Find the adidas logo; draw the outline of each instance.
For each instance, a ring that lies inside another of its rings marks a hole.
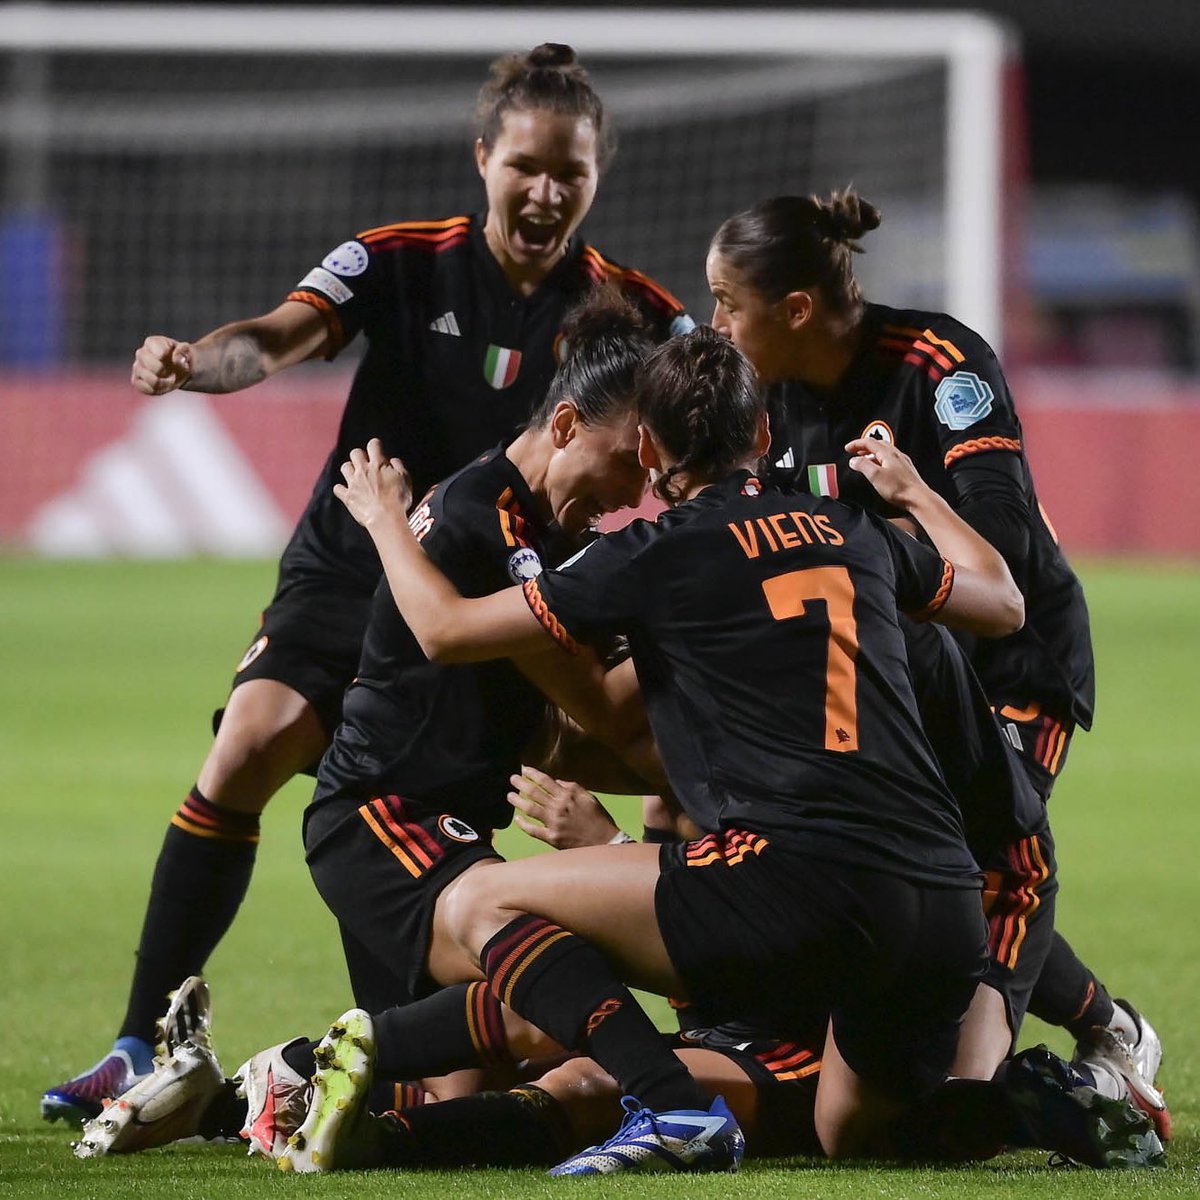
[[[457,337],[462,335],[455,315],[453,311],[449,311],[430,323],[429,330]]]

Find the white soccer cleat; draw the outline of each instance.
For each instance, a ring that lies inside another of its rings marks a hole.
[[[378,1166],[382,1165],[381,1129],[366,1107],[372,1079],[375,1048],[372,1018],[363,1009],[351,1009],[334,1024],[316,1050],[317,1066],[311,1102],[303,1122],[289,1140],[288,1150],[277,1159],[280,1170],[310,1173]]]
[[[154,1071],[116,1099],[106,1101],[102,1112],[84,1125],[80,1140],[72,1144],[75,1156],[82,1159],[112,1154],[133,1153],[198,1135],[202,1115],[225,1084],[224,1075],[212,1051],[206,1046],[184,1042],[163,1062],[157,1064]]]
[[[239,1094],[247,1101],[247,1118],[240,1135],[249,1142],[250,1151],[275,1159],[287,1149],[288,1140],[304,1119],[313,1090],[311,1080],[295,1071],[283,1058],[282,1050],[306,1040],[298,1038],[271,1047],[254,1055],[239,1068],[234,1077],[239,1086]]]
[[[1171,1116],[1163,1094],[1140,1068],[1138,1055],[1125,1036],[1109,1027],[1094,1027],[1086,1040],[1078,1045],[1072,1063],[1075,1067],[1088,1069],[1097,1080],[1097,1087],[1106,1094],[1114,1088],[1103,1086],[1102,1077],[1107,1076],[1114,1084],[1119,1098],[1123,1098],[1149,1117],[1163,1143],[1170,1141],[1172,1134]],[[1147,1030],[1156,1044],[1158,1035],[1139,1017],[1139,1044],[1147,1042]],[[1161,1060],[1161,1047],[1140,1059],[1156,1067]]]
[[[164,1016],[156,1022],[156,1055],[159,1061],[164,1062],[171,1058],[175,1050],[184,1043],[211,1048],[211,999],[207,984],[201,976],[189,976],[177,989],[168,995],[169,1006]]]

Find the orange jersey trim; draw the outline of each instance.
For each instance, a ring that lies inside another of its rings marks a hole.
[[[607,259],[595,248],[589,245],[584,248],[581,256],[585,261],[585,265],[593,268],[590,272],[594,278],[617,277],[640,286],[650,293],[666,308],[674,312],[683,312],[683,305],[677,298],[655,281],[641,272],[633,269],[621,267]]]
[[[546,603],[538,585],[537,579],[531,579],[524,584],[522,589],[527,603],[534,615],[554,640],[571,654],[578,653],[578,645],[561,624]]]
[[[918,621],[928,620],[943,608],[952,591],[954,579],[954,566],[950,561],[943,560],[944,566],[941,580],[938,588],[934,596],[924,608],[910,614],[911,618]]]
[[[323,318],[331,344],[325,356],[327,360],[332,359],[345,345],[345,332],[338,314],[333,305],[323,297],[309,292],[292,291],[284,299],[304,303],[317,310]]]
[[[496,502],[502,535],[507,546],[511,548],[530,546],[525,534],[528,522],[521,514],[511,488],[505,488]]]
[[[944,467],[948,468],[953,463],[965,457],[978,453],[993,451],[1008,451],[1020,453],[1022,449],[1022,443],[1017,439],[993,436],[968,440],[953,447],[944,456]]]

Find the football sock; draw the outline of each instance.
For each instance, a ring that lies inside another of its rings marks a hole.
[[[152,1043],[140,1038],[128,1036],[118,1037],[113,1046],[113,1051],[123,1051],[129,1056],[134,1073],[141,1075],[149,1074],[153,1069],[155,1049]]]
[[[707,1109],[711,1103],[604,958],[589,942],[562,928],[535,916],[521,915],[505,926],[484,946],[480,958],[490,989],[506,1004],[563,1046],[587,1053],[616,1080],[625,1094],[633,1095],[652,1110]]]
[[[1030,1001],[1029,1012],[1047,1023],[1066,1028],[1077,1040],[1083,1038],[1093,1026],[1108,1026],[1114,1015],[1113,1001],[1103,985],[1078,957],[1063,937],[1056,931],[1044,964]]]
[[[156,865],[140,941],[127,1010],[120,1031],[120,1037],[134,1037],[153,1043],[156,1038],[155,1022],[165,1011],[167,995],[189,975],[198,974],[232,922],[249,885],[259,838],[259,817],[212,804],[194,787],[170,824]]]
[[[390,1080],[416,1079],[470,1067],[495,1065],[510,1062],[500,1003],[484,982],[449,986],[413,1004],[392,1008],[374,1018],[376,1049],[375,1071],[377,1076]]]
[[[295,1041],[281,1049],[281,1056],[286,1064],[298,1074],[306,1078],[311,1078],[316,1071],[315,1051],[321,1042],[317,1041]]]
[[[237,1138],[246,1123],[248,1112],[246,1099],[238,1096],[238,1084],[233,1080],[227,1079],[202,1113],[197,1129],[198,1135],[210,1141],[219,1138],[232,1139]]]
[[[387,1166],[446,1168],[466,1166],[495,1167],[551,1166],[571,1151],[568,1120],[560,1102],[541,1089],[530,1085],[507,1092],[488,1092],[403,1111],[383,1119],[390,1131],[383,1145]]]

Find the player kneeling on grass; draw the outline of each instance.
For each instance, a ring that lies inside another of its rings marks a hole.
[[[1021,601],[1001,560],[923,487],[897,454],[877,454],[862,465],[885,484],[897,476],[896,502],[910,506],[959,567],[869,518],[827,501],[761,488],[751,470],[769,437],[752,373],[736,350],[707,331],[675,340],[651,357],[642,381],[642,456],[677,507],[655,525],[640,523],[598,542],[572,563],[519,591],[463,601],[425,559],[406,527],[401,477],[377,450],[352,456],[341,493],[373,536],[405,621],[434,658],[463,661],[519,652],[550,636],[569,652],[575,633],[627,633],[666,768],[686,809],[722,835],[677,850],[635,846],[576,851],[466,874],[443,894],[446,929],[510,1006],[566,1046],[587,1051],[647,1108],[606,1152],[606,1162],[635,1166],[667,1113],[697,1123],[718,1116],[618,979],[786,1024],[807,1008],[833,1012],[816,1104],[816,1128],[826,1154],[861,1153],[873,1131],[941,1080],[984,952],[976,875],[953,808],[915,724],[895,621],[895,605],[939,612],[985,635],[1007,632],[1021,623]],[[728,1160],[706,1140],[687,1167]],[[828,678],[829,653],[850,639],[858,653],[833,655],[839,678]],[[568,1161],[563,1172],[591,1171],[594,1162]],[[873,1032],[886,1015],[887,1043]]]

